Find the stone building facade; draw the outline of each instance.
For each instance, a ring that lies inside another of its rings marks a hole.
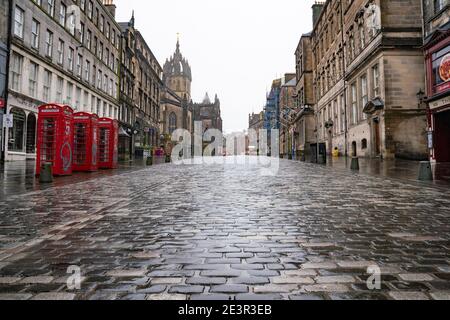
[[[249,145],[249,153],[252,155],[259,155],[259,145],[260,141],[259,137],[260,131],[264,129],[264,111],[260,111],[262,112],[254,114],[256,113],[249,114],[249,124],[248,126],[249,130],[253,130],[256,135],[256,142],[252,141],[251,140],[251,145]],[[252,144],[256,143],[256,145]]]
[[[311,42],[311,33],[307,33],[301,37],[295,53],[296,65],[296,91],[294,95],[296,99],[297,111],[294,115],[293,119],[292,130],[293,147],[295,154],[295,159],[300,160],[310,160],[311,154],[311,145],[316,144],[314,110],[315,98],[313,88],[313,60]]]
[[[280,155],[284,158],[293,158],[293,143],[291,127],[291,121],[292,117],[296,111],[296,102],[295,98],[296,84],[296,74],[289,74],[289,73],[284,76],[280,90],[279,100],[280,112]]]
[[[426,92],[426,97],[424,101],[428,106],[428,122],[430,159],[436,164],[436,174],[440,177],[450,177],[450,66],[450,1],[439,1],[423,0],[424,24],[424,48],[427,79]]]
[[[221,114],[220,101],[216,93],[214,101],[212,103],[207,92],[202,102],[194,104],[193,108],[194,112],[194,122],[202,122],[202,128],[204,132],[210,129],[216,129],[222,132],[222,121]]]
[[[144,155],[144,150],[159,146],[160,134],[159,124],[160,120],[162,77],[162,68],[141,33],[135,29],[134,13],[133,16],[129,22],[119,24],[121,28],[122,41],[121,56],[120,113],[119,158],[122,160],[128,160],[136,157],[141,159]]]
[[[337,148],[341,154],[366,157],[422,159],[426,156],[426,112],[417,99],[417,92],[424,88],[424,67],[421,55],[421,0],[328,0],[323,4],[312,33],[313,74],[316,104],[315,114],[317,123],[318,149],[328,153]]]
[[[114,18],[115,7],[110,0],[105,0],[106,7],[100,0],[13,0],[12,5],[11,38],[7,113],[13,115],[13,127],[6,130],[5,141],[5,160],[23,160],[36,157],[36,131],[37,109],[39,105],[52,102],[70,105],[74,110],[96,113],[101,117],[118,118],[119,94],[119,67],[120,29]]]

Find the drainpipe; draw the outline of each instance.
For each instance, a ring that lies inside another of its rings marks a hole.
[[[345,138],[345,156],[348,157],[348,118],[347,97],[347,91],[346,70],[345,55],[344,40],[345,42],[344,33],[344,8],[343,1],[341,1],[341,34],[342,48],[343,66],[343,70],[344,92],[344,116],[345,120],[344,122],[345,126],[344,130]]]

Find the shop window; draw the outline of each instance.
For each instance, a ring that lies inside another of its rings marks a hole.
[[[25,122],[26,116],[24,111],[19,109],[13,108],[9,114],[13,115],[13,127],[9,129],[9,133],[8,148],[10,151],[23,152],[24,150],[24,144]]]
[[[450,85],[449,86],[450,78],[450,44],[439,51],[432,54],[432,72],[433,90],[433,94],[437,94],[445,91],[449,89]]]

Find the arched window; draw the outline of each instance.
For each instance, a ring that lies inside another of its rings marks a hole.
[[[362,147],[363,151],[365,148],[366,150],[368,146],[368,142],[367,139],[363,139],[362,142]]]
[[[169,116],[169,133],[172,134],[177,128],[177,117],[175,113],[173,111]]]

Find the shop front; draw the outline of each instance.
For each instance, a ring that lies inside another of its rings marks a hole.
[[[438,163],[450,163],[450,65],[450,33],[448,29],[446,32],[439,32],[430,40],[426,50],[427,70],[427,82],[428,96],[427,100],[428,104],[429,140],[430,156],[432,161]]]
[[[37,115],[38,105],[29,101],[10,94],[8,100],[9,102],[4,117],[7,118],[5,132],[4,130],[5,138],[4,136],[5,160],[8,161],[12,161],[32,159],[36,159],[36,139]]]

